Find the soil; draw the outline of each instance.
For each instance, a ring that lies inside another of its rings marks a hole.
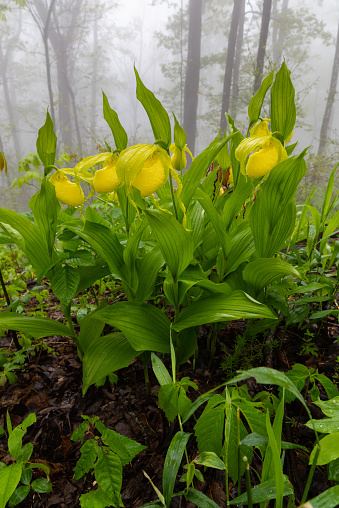
[[[0,391],[0,424],[5,428],[6,412],[9,412],[13,426],[17,425],[33,411],[38,421],[30,427],[23,441],[34,443],[33,461],[48,464],[53,489],[51,493],[41,494],[31,493],[19,507],[75,508],[80,506],[79,499],[80,495],[95,488],[92,474],[84,480],[72,481],[74,468],[79,456],[80,443],[69,439],[82,421],[81,415],[98,416],[107,427],[135,440],[148,447],[123,470],[122,498],[125,508],[136,508],[157,498],[152,486],[143,474],[144,470],[161,491],[162,471],[167,450],[173,436],[179,429],[177,422],[169,424],[162,410],[158,408],[158,383],[149,365],[151,393],[147,393],[144,378],[143,367],[139,359],[134,360],[129,367],[118,372],[118,382],[112,385],[108,381],[101,387],[91,386],[86,395],[82,396],[82,367],[74,343],[69,339],[61,337],[50,337],[43,341],[53,350],[53,354],[42,348],[35,356],[31,356],[22,371],[17,372],[18,380],[12,384],[7,383]],[[235,367],[245,369],[249,367],[266,366],[286,372],[294,363],[302,363],[333,379],[338,366],[336,360],[339,353],[337,320],[329,317],[320,328],[313,324],[314,342],[318,350],[318,356],[300,355],[303,331],[296,327],[280,328],[266,338],[261,337],[243,349]],[[189,395],[193,398],[221,384],[231,375],[229,364],[225,363],[227,352],[233,353],[236,337],[244,331],[244,322],[232,322],[219,332],[217,350],[211,367],[209,367],[209,354],[204,349],[209,327],[201,327],[199,343],[199,355],[194,368],[190,362],[180,367],[180,376],[188,376],[200,387],[196,393],[190,391]],[[283,440],[296,442],[312,450],[314,439],[313,432],[304,425],[309,418],[298,401],[286,405],[283,433]],[[297,505],[301,498],[309,470],[307,453],[296,450],[286,450],[285,471],[294,486]],[[222,471],[210,468],[204,473],[205,481],[194,485],[222,507],[226,506],[225,481]],[[315,473],[309,496],[313,497],[330,487],[326,474],[326,467],[318,467]],[[62,321],[62,313],[56,308],[57,303],[51,294],[47,311],[49,317]],[[259,386],[251,379],[247,383],[251,396],[265,388],[277,393],[275,387]],[[9,462],[5,438],[0,439],[0,461]],[[171,507],[191,507],[195,506],[179,496],[173,499]],[[315,418],[321,418],[322,414],[318,407],[312,404],[308,393],[305,398]],[[193,459],[198,453],[194,439],[190,439],[188,446],[189,459]],[[185,423],[185,431],[193,432],[194,418]],[[230,483],[229,488],[230,499],[237,496],[237,488]],[[2,338],[2,347],[7,347],[11,340]],[[181,491],[184,484],[177,482],[175,491]],[[259,458],[254,457],[255,466],[260,468]],[[321,398],[327,398],[319,384]],[[29,303],[33,310],[37,303],[33,300]],[[35,470],[34,479],[40,475],[39,470]],[[252,486],[257,481],[253,473]]]

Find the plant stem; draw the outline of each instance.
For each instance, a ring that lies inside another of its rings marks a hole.
[[[249,465],[248,460],[246,456],[245,457],[244,455],[243,460],[245,463],[245,472],[246,484],[246,488],[248,500],[248,508],[253,508],[253,504],[251,488],[251,482],[250,478]]]
[[[303,505],[305,502],[311,485],[318,458],[320,451],[320,445],[318,444],[316,448],[316,450],[312,464],[308,477],[306,486],[305,487],[301,502],[300,504]]]
[[[178,221],[178,215],[176,206],[175,201],[175,199],[173,187],[173,181],[171,173],[169,173],[169,177],[170,183],[171,193],[173,205],[175,216]]]
[[[2,274],[1,269],[0,270],[0,280],[2,289],[5,296],[6,302],[8,306],[11,304],[9,296],[7,290]],[[17,350],[21,350],[22,348],[20,344],[19,343],[17,335],[15,330],[8,330],[8,333],[11,334],[13,341]]]

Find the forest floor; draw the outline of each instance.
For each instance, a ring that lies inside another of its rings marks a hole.
[[[39,354],[31,356],[13,385],[8,383],[0,389],[0,425],[5,426],[6,412],[9,412],[13,426],[20,424],[27,415],[34,412],[38,421],[28,428],[24,443],[30,441],[35,445],[32,460],[44,463],[49,466],[53,492],[45,494],[32,493],[19,506],[25,507],[64,508],[75,508],[80,506],[79,499],[80,495],[93,489],[94,476],[88,475],[86,480],[72,481],[74,468],[79,457],[81,443],[70,440],[72,434],[82,421],[81,415],[98,416],[107,427],[148,447],[123,469],[122,499],[126,508],[136,508],[157,498],[155,492],[143,473],[144,470],[160,490],[165,455],[172,438],[179,428],[177,423],[169,424],[162,410],[158,408],[157,392],[160,387],[149,366],[151,393],[147,394],[142,363],[136,358],[129,367],[118,372],[118,383],[113,385],[108,382],[99,389],[92,385],[86,394],[82,396],[82,366],[74,343],[69,339],[61,337],[51,337],[44,340],[54,353],[41,349]],[[301,363],[315,369],[333,380],[338,372],[338,321],[330,316],[319,330],[315,324],[313,341],[318,351],[318,355],[300,354],[303,341],[303,331],[297,328],[279,328],[269,340],[262,338],[245,345],[238,358],[236,368],[245,369],[250,367],[267,366],[286,372],[296,363]],[[230,372],[229,353],[233,352],[236,339],[244,330],[244,322],[230,322],[219,334],[217,351],[212,366],[208,368],[209,356],[205,350],[207,327],[202,327],[199,342],[199,355],[194,370],[189,362],[180,367],[180,376],[189,376],[198,386],[198,392],[189,392],[189,396],[195,397],[219,385],[236,372]],[[286,405],[283,432],[283,439],[305,446],[311,451],[315,435],[305,424],[308,418],[299,401]],[[300,501],[309,470],[307,453],[297,450],[286,450],[285,471],[294,486],[297,502]],[[194,485],[209,496],[221,507],[226,506],[225,479],[223,472],[210,468],[206,471],[204,483]],[[328,488],[325,466],[316,469],[309,495],[310,499]],[[57,302],[51,293],[47,310],[48,317],[62,321],[62,315],[57,306]],[[275,391],[275,387],[260,387],[252,379],[247,382],[250,395],[254,395],[263,389]],[[0,461],[8,461],[6,441],[3,436],[0,440]],[[313,417],[321,418],[322,412],[306,397]],[[177,496],[172,503],[173,507],[194,507]],[[194,458],[198,452],[192,438],[188,445],[189,459]],[[192,417],[185,425],[184,431],[193,432],[194,421]],[[237,497],[237,488],[230,486],[230,498]],[[1,347],[7,347],[9,343],[5,337],[1,342]],[[29,305],[33,311],[37,303],[33,298]],[[183,484],[178,482],[175,491],[182,490]],[[321,398],[326,396],[319,384]],[[259,464],[259,458],[253,457]]]

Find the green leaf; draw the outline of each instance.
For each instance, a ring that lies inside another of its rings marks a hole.
[[[320,420],[316,420],[312,422],[306,422],[308,423],[304,424],[313,429],[313,423],[315,428],[319,433],[335,433],[335,431],[338,435],[339,427],[339,413],[338,416],[336,416],[332,418],[324,418]]]
[[[136,259],[136,264],[139,281],[138,288],[136,292],[136,301],[142,302],[148,299],[153,292],[156,279],[158,273],[164,263],[163,256],[158,245],[155,245],[151,250],[146,253],[142,255],[141,259]]]
[[[296,109],[294,100],[295,92],[290,76],[290,72],[285,62],[283,62],[280,69],[277,73],[271,91],[271,126],[272,132],[279,131],[282,135],[285,141],[290,135],[294,127],[296,119]]]
[[[249,104],[248,109],[248,114],[250,125],[254,124],[259,118],[263,102],[266,95],[268,89],[273,82],[274,70],[269,75],[264,78],[259,89],[252,98]]]
[[[12,507],[16,506],[26,498],[30,491],[30,485],[23,485],[18,487],[10,498],[8,502],[8,508],[12,508]]]
[[[312,419],[310,411],[304,399],[294,384],[285,374],[274,369],[263,367],[258,367],[242,372],[237,376],[233,378],[225,383],[227,385],[234,384],[252,377],[256,378],[257,383],[262,384],[273,384],[285,388],[293,393],[293,394],[302,404],[306,410],[311,420]]]
[[[150,225],[166,263],[174,279],[178,277],[189,264],[193,257],[194,247],[192,238],[182,225],[174,218],[174,216],[163,210],[145,210],[144,212]]]
[[[247,264],[242,273],[244,281],[250,285],[253,290],[254,296],[258,296],[261,291],[276,280],[287,276],[300,277],[299,273],[292,265],[285,261],[277,258],[268,259],[266,258],[259,258]]]
[[[27,443],[23,446],[19,455],[18,456],[17,461],[23,463],[27,463],[31,456],[33,452],[33,447],[34,449],[33,443],[29,443],[31,442]]]
[[[43,178],[40,190],[35,194],[31,198],[28,205],[33,212],[35,222],[45,239],[50,257],[52,260],[52,254],[54,247],[55,237],[57,225],[57,214],[60,208],[60,205],[56,197],[55,189],[54,185],[47,180],[47,178]]]
[[[194,428],[198,444],[198,448],[201,453],[209,451],[214,453],[218,456],[220,456],[222,451],[222,444],[224,431],[225,409],[225,399],[220,395],[214,395],[209,401],[206,407],[197,422]]]
[[[123,248],[118,239],[116,234],[112,232],[109,228],[97,223],[86,220],[84,228],[82,224],[77,227],[71,226],[66,226],[72,231],[73,231],[83,239],[89,243],[92,247],[108,264],[112,274],[122,278],[127,277],[124,271]]]
[[[132,346],[137,351],[151,351],[168,353],[170,350],[169,341],[170,321],[161,310],[156,307],[149,304],[129,302],[118,302],[97,312],[93,317],[120,329]]]
[[[39,157],[45,167],[49,166],[54,164],[55,159],[56,147],[57,138],[54,132],[53,122],[47,110],[46,120],[44,125],[39,129],[38,136],[36,144]]]
[[[134,69],[137,83],[136,94],[137,98],[143,106],[147,114],[151,124],[155,140],[161,140],[165,143],[165,148],[168,149],[171,142],[171,127],[169,117],[166,111],[158,100],[151,91],[146,88],[142,82],[135,67]]]
[[[37,278],[41,277],[50,266],[51,260],[46,241],[39,228],[32,223],[27,217],[20,215],[13,211],[0,208],[0,224],[1,226],[11,239],[11,243],[15,243],[25,254],[37,273]]]
[[[98,338],[90,343],[85,352],[83,359],[83,395],[86,393],[89,387],[108,375],[129,365],[133,358],[140,354],[133,349],[123,333],[112,333]]]
[[[162,385],[160,388],[158,398],[159,396],[159,407],[164,410],[167,418],[171,423],[178,415],[185,415],[189,410],[191,406],[191,403],[187,396],[185,391],[180,382]]]
[[[186,499],[192,503],[193,503],[199,508],[218,508],[220,507],[216,503],[201,492],[193,488],[189,488],[187,493],[185,495]]]
[[[59,263],[54,267],[53,274],[51,280],[52,289],[54,294],[60,301],[62,305],[66,307],[70,305],[77,292],[78,285],[80,281],[80,277],[79,273],[77,269],[68,265],[62,265]]]
[[[322,411],[326,416],[331,417],[339,417],[339,396],[334,396],[336,397],[331,398],[331,400],[323,401],[319,400],[315,402],[314,403],[321,408]]]
[[[111,497],[116,496],[120,499],[120,493],[122,482],[122,465],[120,460],[116,453],[113,452],[106,447],[99,447],[98,452],[98,458],[94,468],[95,478],[98,484],[103,491]]]
[[[184,205],[187,210],[196,189],[200,183],[205,177],[208,168],[219,152],[224,147],[234,134],[231,135],[221,140],[221,141],[217,138],[200,154],[195,158],[191,166],[185,173],[182,180],[183,188],[181,198]]]
[[[163,363],[158,356],[153,353],[151,353],[151,357],[152,367],[155,375],[158,381],[161,386],[172,383],[172,380],[170,375],[168,371]]]
[[[339,492],[339,485],[334,485],[336,486],[331,487],[324,492],[299,507],[300,508],[335,508],[338,506]]]
[[[20,480],[21,475],[22,471],[22,466],[14,463],[0,470],[0,508],[5,508],[7,502],[10,498],[14,492]]]
[[[333,169],[329,178],[324,198],[323,203],[321,214],[321,219],[322,223],[326,219],[330,209],[330,202],[333,190],[334,184],[334,180],[335,174],[338,168],[339,164],[336,164],[336,165]]]
[[[103,96],[103,112],[104,118],[108,124],[111,130],[114,137],[116,148],[120,150],[124,150],[127,146],[128,142],[128,137],[125,131],[120,122],[117,114],[110,106],[107,98],[104,92],[102,92]]]
[[[25,485],[28,486],[30,485],[32,478],[32,469],[28,466],[27,468],[27,466],[23,468],[23,469],[20,481]],[[26,444],[31,444],[33,449],[33,443],[28,443]]]
[[[10,312],[2,312],[0,315],[0,329],[5,328],[15,330],[26,333],[38,339],[55,335],[64,336],[74,338],[73,334],[68,327],[55,320],[41,317],[28,317],[23,315]]]
[[[38,478],[31,483],[31,486],[34,491],[39,493],[43,493],[52,492],[52,483],[45,478]]]
[[[137,442],[110,429],[105,429],[102,433],[102,441],[114,452],[118,455],[123,467],[124,466],[127,465],[132,459],[147,447]]]
[[[272,257],[284,244],[284,243],[293,230],[295,225],[296,211],[296,206],[294,202],[295,193],[299,182],[306,172],[306,167],[304,159],[305,150],[298,156],[292,157],[277,165],[270,173],[267,179],[261,185],[254,204],[250,212],[249,221],[253,234],[256,250],[259,257],[268,258]]]
[[[80,450],[81,455],[76,464],[74,471],[74,479],[75,481],[81,478],[85,474],[89,472],[94,466],[95,461],[97,457],[98,450],[98,446],[97,442],[93,439],[89,439],[83,444]]]
[[[85,316],[82,320],[80,324],[80,333],[78,337],[78,341],[81,348],[84,353],[86,353],[86,351],[92,342],[98,343],[97,341],[101,335],[105,324],[102,322],[98,323],[98,320],[94,319],[93,316],[98,311],[107,306],[107,301],[102,301],[97,308],[92,311]]]
[[[339,432],[334,432],[328,435],[327,435],[321,439],[320,444],[320,452],[317,461],[316,465],[323,465],[328,463],[339,458]],[[312,464],[316,451],[318,445],[316,444],[310,456],[309,464]]]
[[[99,488],[86,494],[82,494],[79,499],[81,508],[106,508],[112,506],[112,498],[109,496]],[[123,504],[118,504],[118,506],[123,506]]]
[[[251,489],[253,503],[257,503],[266,502],[272,499],[276,499],[276,489],[275,480],[276,479],[272,478],[258,485]],[[229,505],[248,505],[247,493],[245,493],[231,501]],[[285,496],[293,494],[293,489],[289,481],[288,477],[284,475],[284,481],[283,496]]]
[[[164,464],[163,481],[163,493],[165,500],[165,504],[166,508],[170,506],[177,474],[182,458],[186,445],[191,434],[180,431],[175,434],[169,446],[166,456]]]
[[[223,470],[225,469],[225,465],[223,461],[213,452],[206,451],[201,453],[194,459],[194,463],[202,465],[207,467],[211,467],[216,469]]]
[[[193,326],[197,326],[208,323],[223,322],[239,319],[271,318],[275,317],[269,309],[264,305],[255,300],[242,291],[234,291],[231,295],[213,294],[207,298],[203,298],[193,303],[188,307],[184,308],[179,315],[177,323],[172,326],[177,331]]]

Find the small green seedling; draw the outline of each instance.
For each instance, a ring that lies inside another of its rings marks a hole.
[[[106,427],[97,417],[89,417],[83,414],[82,418],[85,420],[71,436],[72,441],[81,441],[82,445],[80,450],[81,455],[74,469],[74,476],[73,480],[78,480],[93,470],[97,487],[97,489],[80,496],[80,507],[87,508],[95,506],[102,508],[114,506],[117,507],[123,506],[120,493],[122,482],[122,468],[127,464],[139,453],[146,448],[146,447]]]
[[[49,468],[43,464],[30,462],[30,458],[33,452],[33,444],[29,442],[22,446],[22,440],[29,426],[36,422],[36,415],[32,413],[20,424],[13,429],[8,411],[7,413],[8,451],[12,458],[12,463],[8,465],[0,461],[0,508],[5,508],[6,504],[10,508],[16,506],[26,498],[31,490],[40,493],[52,492],[52,485],[49,479]],[[38,478],[32,481],[32,475],[33,469],[40,469],[46,474],[46,478]],[[6,434],[6,431],[0,426],[0,435]]]

